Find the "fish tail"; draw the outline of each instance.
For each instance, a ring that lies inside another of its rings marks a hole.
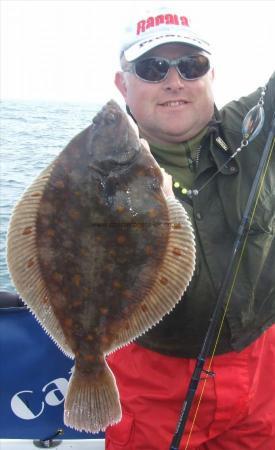
[[[83,373],[76,367],[70,380],[64,407],[64,424],[77,430],[95,433],[106,430],[107,426],[115,424],[121,420],[121,409],[118,391],[116,384],[115,378],[107,364],[105,363],[99,376],[95,377],[94,373]]]

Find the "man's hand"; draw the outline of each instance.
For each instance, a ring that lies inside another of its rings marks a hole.
[[[161,171],[163,176],[163,180],[162,189],[165,196],[166,197],[174,197],[174,194],[172,184],[172,176],[166,173],[164,169],[161,168]]]

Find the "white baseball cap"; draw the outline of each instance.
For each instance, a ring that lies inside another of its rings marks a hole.
[[[188,17],[172,7],[159,7],[143,14],[139,14],[126,29],[123,38],[121,48],[121,54],[123,53],[126,60],[131,62],[138,58],[150,50],[158,46],[169,43],[181,43],[195,47],[211,54],[210,44],[196,33],[190,29]]]

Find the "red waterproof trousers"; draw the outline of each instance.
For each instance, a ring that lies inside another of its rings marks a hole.
[[[251,345],[239,353],[232,352],[214,357],[211,369],[216,375],[207,379],[192,434],[188,442],[188,433],[195,407],[191,408],[191,415],[188,420],[185,432],[179,449],[204,450],[275,450],[275,326],[273,326]],[[195,365],[195,360],[165,356],[145,349],[136,344],[131,344],[109,356],[108,362],[116,378],[123,410],[123,418],[119,424],[109,427],[106,432],[106,450],[169,450],[187,388]],[[204,382],[201,381],[195,397],[196,405]]]

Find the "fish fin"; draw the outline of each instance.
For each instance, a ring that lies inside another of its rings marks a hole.
[[[68,390],[65,401],[64,410],[64,422],[67,426],[75,429],[81,431],[96,433],[100,431],[104,431],[109,425],[113,425],[121,420],[121,409],[118,391],[114,375],[105,361],[101,374],[95,376],[95,373],[83,373],[75,367],[69,383]]]
[[[40,201],[45,187],[50,177],[53,166],[53,163],[45,169],[41,173],[32,184],[24,193],[12,212],[8,231],[7,242],[7,260],[9,271],[14,285],[22,298],[45,331],[50,335],[61,350],[69,357],[74,357],[63,333],[60,325],[49,300],[49,294],[40,271],[40,266],[36,249],[36,219]]]
[[[110,353],[116,349],[130,342],[142,334],[156,324],[167,314],[173,309],[180,300],[192,277],[195,267],[195,240],[191,223],[187,213],[178,200],[172,197],[166,199],[168,207],[168,220],[169,234],[167,246],[162,265],[151,288],[145,296],[142,301],[137,301],[138,306],[133,312],[128,321],[127,327],[121,327],[121,331],[114,340],[111,347],[106,353]],[[145,284],[147,280],[139,280]],[[138,296],[138,292],[133,295]]]

